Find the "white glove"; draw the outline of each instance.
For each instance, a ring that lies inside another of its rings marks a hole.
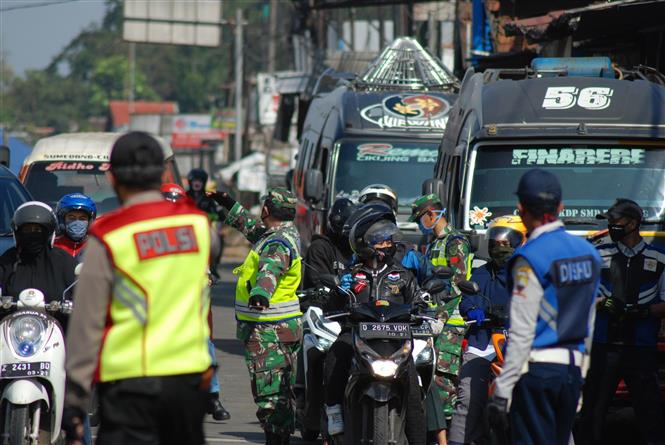
[[[438,319],[434,320],[428,320],[429,323],[433,333],[436,336],[440,335],[443,330],[445,323]]]

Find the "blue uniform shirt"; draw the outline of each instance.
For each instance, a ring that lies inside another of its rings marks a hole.
[[[478,308],[483,310],[487,316],[490,309],[507,314],[507,308],[509,297],[509,292],[507,286],[507,271],[505,267],[495,272],[491,263],[487,263],[481,267],[474,270],[470,280],[479,284],[481,295],[463,295],[459,307],[462,316],[466,317],[469,311]],[[478,327],[474,325],[469,328],[467,335],[468,346],[482,351],[486,349],[490,342],[491,334],[491,330],[484,327]]]

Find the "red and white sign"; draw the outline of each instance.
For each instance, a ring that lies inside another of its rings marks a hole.
[[[182,114],[174,117],[172,129],[172,139],[171,144],[173,148],[200,148],[204,145],[203,141],[218,140],[222,140],[226,135],[225,131],[212,127],[212,116],[207,114]]]

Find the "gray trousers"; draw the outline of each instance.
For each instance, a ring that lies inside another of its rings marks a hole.
[[[463,356],[462,365],[459,376],[458,394],[448,438],[449,442],[484,444],[489,442],[489,429],[485,412],[488,399],[488,391],[491,378],[490,361],[466,351]]]

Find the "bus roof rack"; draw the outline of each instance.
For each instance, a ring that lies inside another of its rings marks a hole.
[[[407,37],[400,37],[382,51],[380,55],[372,62],[368,68],[355,82],[356,88],[372,91],[384,91],[388,90],[409,91],[447,90],[459,88],[459,81],[439,60],[428,53],[415,39]]]

